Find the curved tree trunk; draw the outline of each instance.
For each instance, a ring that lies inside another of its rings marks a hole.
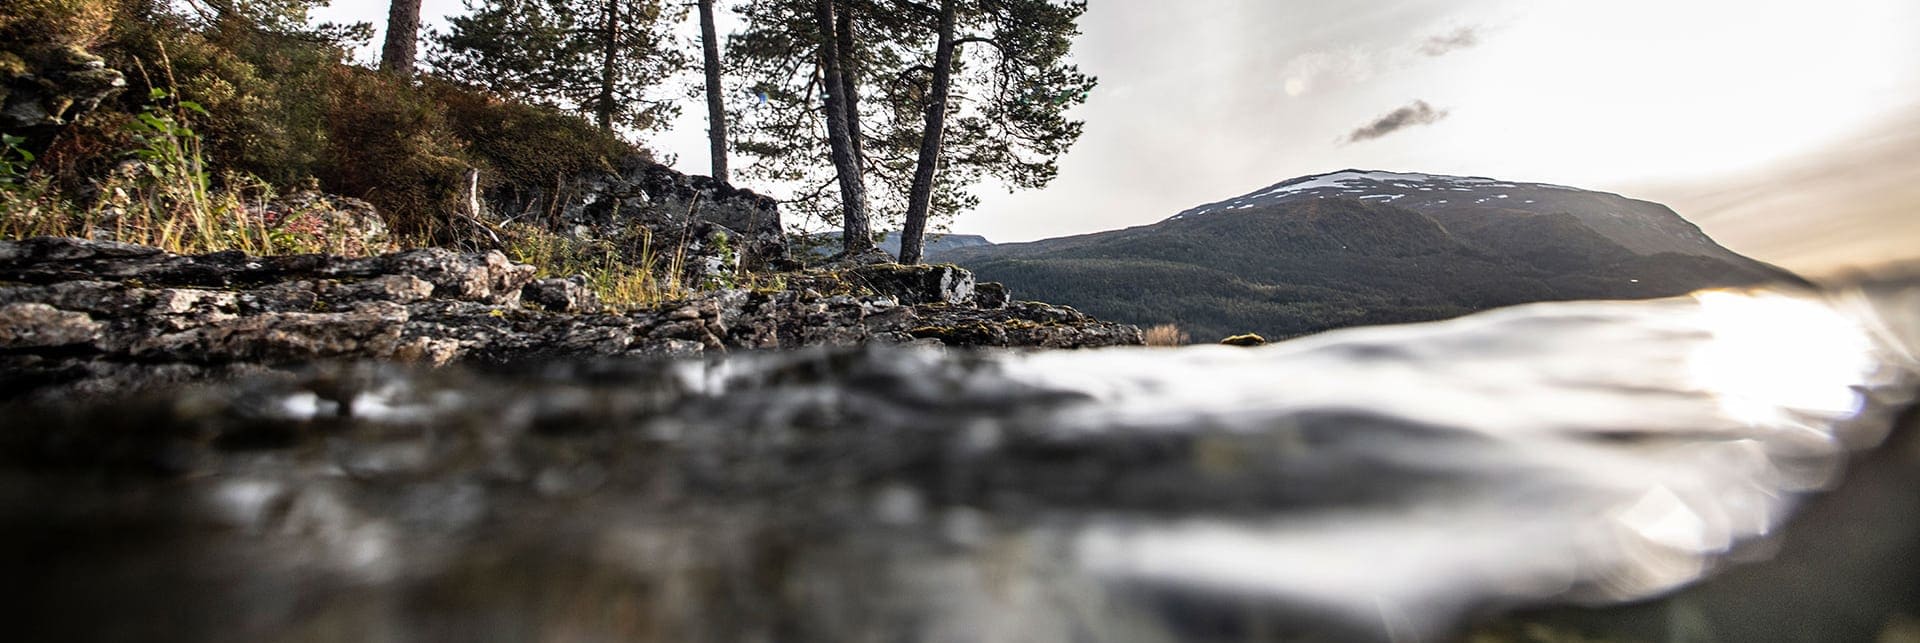
[[[842,233],[843,248],[849,255],[872,247],[871,231],[866,208],[866,193],[861,163],[849,125],[858,121],[849,118],[851,85],[845,77],[836,37],[835,0],[815,0],[815,18],[819,36],[819,57],[826,89],[823,105],[828,133],[830,157],[835,166],[842,199],[843,228]]]
[[[417,53],[417,41],[421,18],[421,0],[391,0],[380,65],[382,71],[402,76],[412,76],[415,72]]]
[[[714,9],[714,0],[698,0],[701,23],[707,105],[709,113],[709,131],[712,177],[722,182],[728,182],[727,124],[722,94],[721,63]]]
[[[955,54],[955,0],[941,0],[937,44],[931,82],[931,89],[925,114],[925,126],[901,236],[900,264],[916,264],[922,260],[925,232],[931,211],[931,202],[944,140],[944,130],[951,92],[951,77]]]

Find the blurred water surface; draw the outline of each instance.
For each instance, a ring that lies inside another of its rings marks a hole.
[[[1920,334],[1920,281],[1885,280],[1818,291],[1718,291],[1662,301],[1537,304],[1440,323],[1336,332],[1265,347],[973,353],[887,347],[738,356],[673,362],[553,364],[519,370],[415,372],[370,365],[320,365],[301,375],[83,405],[10,408],[0,486],[0,550],[25,596],[6,606],[20,640],[1090,641],[1253,640],[1550,640],[1564,630],[1664,640],[1866,640],[1915,635],[1920,449],[1896,420],[1913,399]]]

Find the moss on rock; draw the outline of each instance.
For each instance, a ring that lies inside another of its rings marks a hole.
[[[1247,334],[1234,335],[1221,340],[1220,344],[1232,346],[1247,347],[1253,347],[1267,344],[1269,342],[1263,337],[1254,333],[1245,333]]]

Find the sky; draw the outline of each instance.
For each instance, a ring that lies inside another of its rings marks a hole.
[[[1920,36],[1920,3],[1912,0],[1342,0],[1091,0],[1074,59],[1101,84],[1072,115],[1088,123],[1082,140],[1061,160],[1061,175],[1046,189],[1013,193],[981,185],[982,207],[959,216],[950,228],[1003,243],[1151,224],[1194,205],[1236,196],[1292,177],[1352,168],[1483,176],[1579,186],[1666,203],[1735,251],[1814,274],[1899,259],[1920,259]],[[701,109],[691,104],[676,127],[647,141],[683,171],[701,173],[707,165]],[[323,14],[332,19],[383,21],[385,0],[339,0]],[[427,23],[462,9],[458,0],[425,0]]]

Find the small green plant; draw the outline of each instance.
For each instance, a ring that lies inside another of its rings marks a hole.
[[[728,235],[721,231],[715,230],[707,236],[706,241],[720,267],[733,266],[733,271],[714,271],[705,278],[699,286],[704,290],[727,289],[738,287],[742,271],[742,265]]]
[[[55,234],[62,231],[60,211],[49,206],[59,205],[50,197],[46,180],[34,180],[29,174],[29,169],[36,156],[24,147],[25,138],[13,135],[0,135],[0,233],[10,238]]]
[[[205,108],[192,101],[181,100],[166,88],[155,87],[150,90],[148,106],[128,123],[128,131],[138,146],[127,154],[138,162],[132,180],[137,201],[115,224],[122,234],[133,226],[156,246],[170,249],[197,250],[219,245],[213,241],[223,236],[218,229],[216,209],[199,137],[188,122],[187,113],[206,115]]]
[[[8,134],[0,134],[0,189],[12,190],[24,186],[28,180],[28,171],[31,164],[35,159],[35,155],[24,147],[25,138]]]

